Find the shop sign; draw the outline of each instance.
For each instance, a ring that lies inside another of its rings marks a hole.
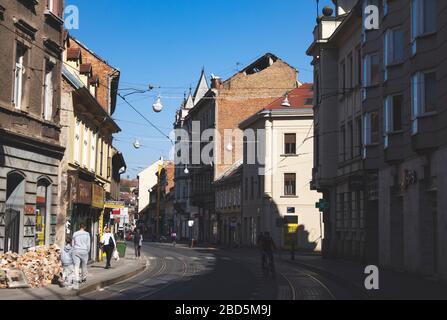
[[[91,205],[92,201],[92,183],[79,179],[78,182],[78,194],[77,203],[89,205]]]
[[[103,190],[105,189],[100,186],[95,184],[92,184],[92,206],[96,208],[102,209],[104,206],[105,191]]]
[[[70,202],[71,203],[91,205],[92,199],[92,186],[91,182],[85,181],[74,175],[69,176]]]
[[[125,203],[121,201],[106,201],[104,204],[104,208],[113,209],[121,209],[125,208]]]

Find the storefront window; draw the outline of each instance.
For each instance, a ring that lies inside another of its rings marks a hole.
[[[51,213],[51,203],[50,182],[44,179],[38,181],[37,187],[36,202],[36,238],[35,240],[36,246],[42,246],[46,244],[47,240],[47,229],[49,229],[49,225],[51,222],[49,218]]]

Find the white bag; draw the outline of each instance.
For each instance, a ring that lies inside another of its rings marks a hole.
[[[119,261],[120,257],[119,259],[119,254],[117,250],[115,249],[113,253],[113,258],[117,261]]]

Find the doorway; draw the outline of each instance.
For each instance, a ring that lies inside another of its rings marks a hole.
[[[16,172],[8,174],[7,179],[6,205],[5,220],[5,236],[4,251],[6,252],[10,251],[16,253],[20,253],[20,233],[21,217],[24,211],[25,197],[24,199],[25,191],[25,180],[24,176]]]

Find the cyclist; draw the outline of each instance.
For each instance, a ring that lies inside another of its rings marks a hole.
[[[273,256],[273,252],[274,248],[276,251],[276,247],[272,238],[269,232],[265,232],[263,236],[262,246],[263,256],[263,268],[265,268],[265,266],[266,258],[268,263],[267,266],[269,266],[272,273],[275,273],[274,260]]]
[[[176,246],[177,236],[176,232],[172,232],[171,235],[172,245],[175,247]]]

